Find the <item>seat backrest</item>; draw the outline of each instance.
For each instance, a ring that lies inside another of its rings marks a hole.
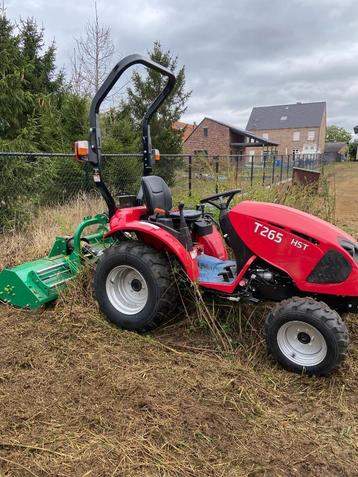
[[[143,200],[148,210],[148,214],[153,215],[156,208],[162,209],[169,213],[172,207],[172,198],[170,190],[168,186],[162,178],[158,176],[144,176],[141,183],[143,191]]]

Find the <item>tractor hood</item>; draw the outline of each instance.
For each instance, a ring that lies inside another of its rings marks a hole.
[[[351,236],[337,227],[323,220],[312,215],[293,208],[277,204],[261,202],[247,201],[243,201],[233,208],[232,212],[237,212],[241,215],[245,215],[292,231],[320,242],[331,242],[337,245],[337,239],[343,239],[355,243],[356,239]]]
[[[231,209],[228,214],[230,221],[238,235],[238,246],[241,240],[252,254],[284,272],[290,276],[298,289],[304,292],[358,297],[358,245],[355,239],[348,234],[331,224],[304,212],[288,207],[276,204],[248,201],[244,201]]]

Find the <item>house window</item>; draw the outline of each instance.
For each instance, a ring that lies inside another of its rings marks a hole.
[[[299,154],[299,150],[297,149],[293,149],[292,153],[294,157],[295,156]]]
[[[281,116],[280,120],[282,121],[286,121],[287,120],[287,116],[283,115],[284,116]]]
[[[194,155],[197,156],[208,156],[208,151],[206,150],[194,150]]]
[[[294,131],[293,134],[293,141],[299,141],[300,139],[300,132],[298,131]]]
[[[307,139],[310,140],[315,140],[315,131],[308,131],[308,135]]]
[[[203,129],[203,133],[204,137],[208,137],[208,127],[204,127]]]
[[[255,150],[250,150],[249,153],[249,162],[252,163],[254,162],[255,158]]]
[[[268,140],[269,138],[269,134],[267,133],[263,133],[262,136],[263,139]]]

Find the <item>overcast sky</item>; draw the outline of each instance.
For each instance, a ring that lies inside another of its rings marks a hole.
[[[352,0],[118,0],[98,0],[98,10],[101,21],[111,27],[118,58],[129,53],[144,53],[151,48],[154,40],[160,40],[163,46],[178,55],[180,64],[185,64],[188,89],[193,91],[184,120],[200,122],[204,115],[245,128],[251,109],[255,106],[314,101],[327,101],[328,124],[338,124],[350,130],[358,121],[358,2]],[[82,35],[86,22],[93,17],[93,2],[89,0],[5,0],[8,17],[15,21],[32,15],[45,27],[47,40],[56,39],[58,64],[68,69],[69,57],[74,46],[74,37]]]

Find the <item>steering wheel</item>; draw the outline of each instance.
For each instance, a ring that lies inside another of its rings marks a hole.
[[[228,208],[231,201],[236,194],[241,192],[241,189],[234,189],[225,192],[219,193],[209,196],[206,197],[200,200],[200,203],[208,203],[214,206],[220,210],[224,208]],[[227,197],[227,198],[226,202],[222,201],[222,200]],[[216,203],[217,200],[219,200],[219,203]]]

